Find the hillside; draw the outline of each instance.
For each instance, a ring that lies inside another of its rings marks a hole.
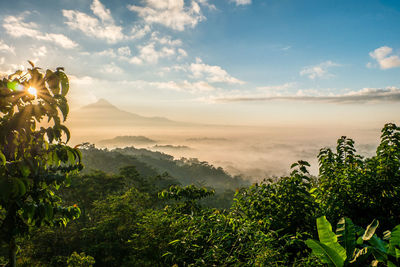
[[[227,189],[234,190],[241,186],[249,185],[250,182],[238,176],[233,177],[227,173],[220,167],[215,167],[206,162],[202,162],[196,159],[188,159],[184,158],[177,160],[172,156],[159,152],[155,152],[144,149],[137,149],[133,147],[121,148],[110,150],[105,149],[103,150],[92,147],[87,149],[82,149],[83,159],[85,167],[84,172],[89,172],[96,169],[109,173],[117,174],[121,168],[131,165],[135,166],[140,174],[147,177],[153,176],[167,172],[171,176],[176,179],[183,185],[195,184],[212,187],[219,191]]]

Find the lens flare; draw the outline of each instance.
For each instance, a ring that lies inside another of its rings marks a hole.
[[[29,94],[33,95],[33,96],[37,97],[37,92],[36,88],[32,87],[29,87],[27,90]]]

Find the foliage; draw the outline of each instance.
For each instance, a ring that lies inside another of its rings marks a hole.
[[[178,186],[171,186],[168,190],[164,190],[159,193],[159,197],[163,199],[171,199],[177,201],[184,200],[180,203],[176,204],[173,210],[186,214],[193,214],[193,213],[201,210],[201,206],[198,204],[198,200],[212,195],[216,192],[214,190],[210,190],[204,187],[198,188],[193,185],[184,187]]]
[[[30,236],[19,235],[18,241],[21,246],[19,265],[24,266],[131,266],[316,266],[327,265],[332,266],[399,265],[400,247],[400,202],[400,129],[394,124],[386,124],[382,131],[381,142],[374,157],[364,158],[357,154],[353,140],[346,137],[339,138],[335,152],[329,148],[322,148],[319,155],[319,175],[314,177],[308,173],[309,163],[300,160],[292,165],[290,175],[276,179],[269,179],[251,186],[239,177],[231,177],[223,169],[195,159],[176,159],[166,154],[133,148],[101,150],[89,144],[84,144],[83,157],[86,167],[83,173],[68,176],[69,172],[80,167],[79,154],[73,154],[61,139],[64,128],[52,114],[50,118],[52,131],[45,128],[39,139],[30,139],[33,145],[42,142],[35,154],[30,150],[32,145],[25,145],[28,134],[19,141],[27,151],[26,156],[11,158],[3,152],[5,160],[2,168],[10,173],[13,160],[28,162],[27,157],[37,156],[39,174],[35,173],[30,164],[28,173],[20,162],[8,180],[20,179],[25,186],[27,197],[19,196],[20,188],[17,183],[14,193],[8,195],[7,201],[13,201],[19,198],[25,201],[18,215],[27,226],[32,228]],[[44,215],[39,224],[29,221],[22,209],[26,202],[39,205],[60,205],[60,199],[70,205],[78,204],[82,210],[82,216],[64,228],[49,227],[65,216],[62,212],[51,217]],[[43,197],[37,203],[29,193],[32,189],[24,179],[34,181],[44,173],[49,177],[57,174],[61,179],[47,184],[45,178],[40,178],[41,193],[47,192],[57,200],[51,201]],[[5,221],[10,209],[2,203],[0,209],[0,221]],[[23,105],[36,105],[39,97],[21,101]],[[327,218],[339,220],[334,233]],[[383,239],[377,238],[382,227],[394,230],[385,232]],[[70,184],[68,190],[61,187],[55,198],[56,189],[62,184]],[[356,225],[365,225],[372,221],[365,231]],[[3,262],[3,250],[0,246],[0,262]],[[56,132],[59,127],[61,133],[53,134],[53,141],[49,132]],[[63,148],[67,151],[67,159],[62,155]],[[24,136],[27,131],[24,127],[20,135]],[[16,114],[21,111],[16,107]],[[354,218],[355,224],[348,217]],[[59,106],[57,110],[63,113]]]
[[[236,213],[245,215],[249,220],[260,221],[268,229],[281,232],[283,234],[295,234],[299,232],[309,232],[313,230],[313,225],[309,222],[314,220],[314,214],[316,209],[316,205],[314,199],[310,193],[311,185],[312,187],[311,178],[306,168],[309,164],[304,161],[300,161],[292,165],[293,170],[290,176],[281,178],[275,182],[269,179],[267,183],[256,184],[241,190],[235,195],[234,209]]]
[[[389,243],[385,242],[374,234],[379,224],[375,219],[365,230],[353,224],[349,218],[343,218],[338,222],[336,234],[332,231],[332,226],[324,216],[317,219],[317,224],[319,240],[308,239],[306,243],[312,250],[313,254],[318,257],[321,261],[329,266],[334,266],[338,267],[347,266],[364,266],[369,265],[376,266],[379,262],[389,266],[398,266],[400,262],[399,245],[400,247],[400,225],[396,226],[392,232],[387,231],[385,236]]]
[[[355,218],[357,224],[366,224],[375,218],[379,220],[385,228],[390,228],[399,223],[400,205],[400,128],[394,124],[388,122],[382,130],[381,142],[377,149],[376,156],[365,159],[356,153],[353,140],[345,137],[339,138],[336,153],[329,148],[321,149],[318,157],[320,166],[317,188],[312,192],[320,206],[320,214],[324,214],[331,220],[337,221],[342,217],[351,217]]]
[[[68,106],[66,98],[69,87],[68,78],[61,67],[54,71],[48,70],[44,73],[30,62],[32,66],[27,72],[18,71],[0,81],[0,175],[0,204],[3,215],[0,219],[0,228],[1,240],[9,243],[10,257],[9,265],[15,265],[15,254],[16,250],[15,237],[27,233],[30,227],[46,225],[65,225],[70,220],[79,217],[80,211],[76,206],[66,207],[61,206],[61,199],[54,193],[60,186],[69,184],[69,173],[81,169],[81,156],[79,151],[66,145],[70,137],[69,129],[60,122],[66,120],[68,113]],[[47,129],[43,126],[39,128],[38,123],[42,125],[47,118]],[[62,139],[64,133],[67,140]]]
[[[92,267],[95,262],[94,258],[89,255],[87,255],[83,252],[82,251],[79,255],[77,252],[73,252],[67,261],[68,267]]]
[[[122,149],[118,148],[109,151],[105,149],[97,149],[93,146],[86,149],[82,149],[83,159],[84,166],[88,166],[82,172],[87,172],[94,168],[109,173],[117,174],[122,167],[134,165],[139,173],[145,177],[152,177],[156,175],[166,173],[175,178],[178,182],[184,186],[194,184],[198,186],[208,186],[212,187],[218,192],[224,191],[228,189],[235,191],[238,188],[249,184],[249,182],[239,176],[232,177],[221,168],[218,168],[204,161],[200,161],[196,159],[185,159],[187,158],[175,159],[169,155],[159,152],[150,151],[145,149],[139,149],[132,147],[127,147]]]

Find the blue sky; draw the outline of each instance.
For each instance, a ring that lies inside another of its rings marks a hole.
[[[22,67],[29,58],[45,69],[64,65],[72,83],[70,98],[71,107],[75,108],[103,98],[127,110],[148,115],[159,115],[181,120],[193,120],[201,122],[248,124],[289,123],[307,123],[311,125],[315,122],[374,124],[378,125],[390,120],[398,120],[400,95],[400,1],[278,0],[164,0],[132,0],[128,1],[82,0],[38,1],[13,1],[12,5],[4,1],[0,2],[0,73],[5,74]]]

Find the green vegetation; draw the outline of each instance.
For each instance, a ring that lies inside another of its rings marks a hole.
[[[300,160],[292,165],[290,175],[276,179],[270,179],[251,185],[240,177],[232,177],[222,169],[194,159],[176,159],[163,153],[133,148],[102,150],[88,144],[81,146],[82,158],[85,168],[79,173],[73,173],[81,168],[79,152],[62,141],[62,131],[68,136],[68,130],[60,122],[58,111],[65,117],[68,105],[64,99],[67,89],[67,81],[62,69],[42,75],[37,68],[32,67],[27,77],[17,72],[17,78],[10,77],[1,82],[1,162],[0,213],[1,233],[0,264],[15,265],[15,256],[9,257],[17,252],[16,265],[21,266],[366,266],[399,266],[400,252],[400,128],[392,123],[384,125],[376,156],[365,158],[357,154],[353,140],[343,137],[339,139],[335,151],[329,148],[322,148],[319,155],[319,174],[314,177],[308,171],[309,163]],[[36,97],[14,89],[20,83],[25,88],[33,81],[43,81],[35,86],[40,92]],[[34,124],[46,116],[50,118],[51,126],[37,129]],[[338,221],[335,232],[329,222]],[[73,220],[65,227],[66,222],[80,215],[79,219]],[[369,225],[365,230],[356,225]]]
[[[2,115],[0,122],[0,231],[1,240],[8,244],[9,256],[9,266],[15,266],[17,249],[16,238],[29,233],[30,228],[48,225],[66,225],[69,220],[79,217],[80,212],[78,207],[61,207],[61,198],[54,193],[61,186],[69,183],[68,174],[81,168],[80,160],[81,156],[78,150],[65,145],[69,138],[69,130],[61,123],[60,112],[65,122],[68,112],[68,105],[65,97],[69,88],[68,78],[60,67],[54,72],[48,69],[44,75],[30,62],[32,68],[25,73],[18,71],[0,81],[0,111]],[[45,117],[48,121],[48,128],[36,127]],[[66,135],[66,143],[62,138],[62,133]]]
[[[343,218],[338,222],[336,234],[332,231],[331,225],[324,216],[317,219],[317,226],[320,242],[311,239],[306,240],[306,244],[312,249],[312,253],[329,266],[376,266],[380,263],[389,266],[399,266],[400,260],[399,248],[400,242],[400,225],[396,226],[392,231],[386,231],[384,239],[390,242],[384,241],[374,234],[380,222],[374,220],[365,230],[357,226],[348,218]]]

